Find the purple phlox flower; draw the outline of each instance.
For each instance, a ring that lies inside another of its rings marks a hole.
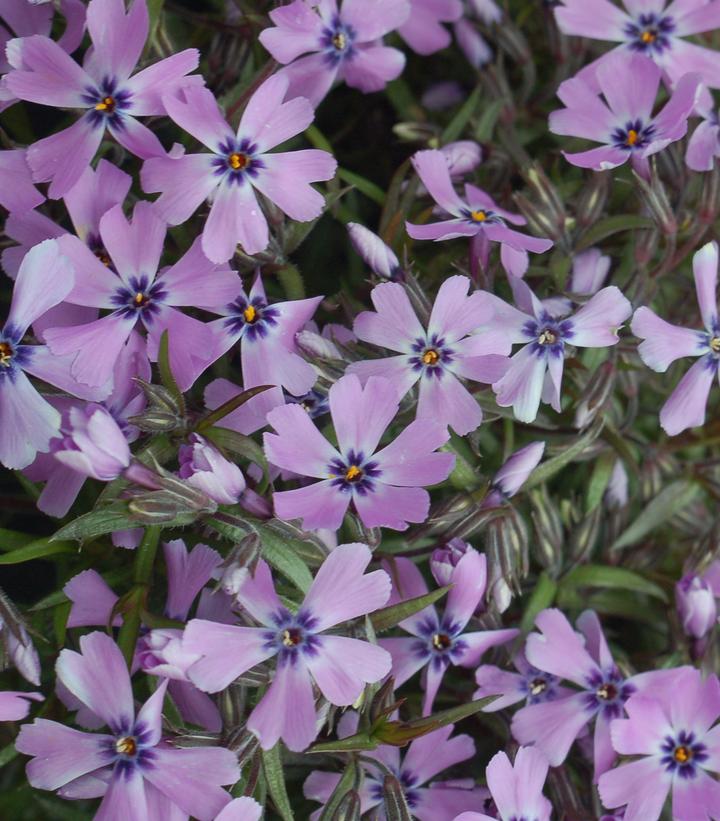
[[[377,275],[386,279],[396,280],[402,272],[400,263],[396,255],[388,245],[377,235],[362,225],[352,222],[347,224],[348,234],[355,250],[372,271]]]
[[[549,404],[557,413],[561,411],[560,397],[566,345],[596,348],[612,346],[618,343],[617,331],[632,312],[631,305],[616,286],[602,288],[575,313],[568,317],[563,318],[552,315],[522,280],[515,278],[511,280],[517,309],[496,298],[495,316],[488,330],[504,334],[514,343],[524,343],[522,348],[513,355],[510,366],[505,375],[493,385],[498,405],[513,408],[516,418],[524,422],[532,422],[536,418],[541,400]]]
[[[349,374],[338,380],[329,390],[330,412],[338,442],[336,449],[323,437],[306,412],[296,404],[276,408],[268,414],[268,421],[277,433],[264,433],[264,445],[268,461],[282,469],[321,480],[294,490],[273,493],[276,516],[286,520],[302,518],[305,529],[339,528],[351,502],[366,527],[386,527],[405,530],[410,522],[424,522],[429,512],[429,494],[423,487],[445,481],[454,465],[453,454],[434,452],[450,438],[446,426],[426,418],[414,420],[388,445],[378,451],[380,439],[399,409],[396,387],[387,379],[371,376],[363,388],[357,376]]]
[[[184,479],[191,485],[201,490],[210,498],[220,504],[233,504],[237,502],[245,489],[246,483],[242,472],[238,466],[224,457],[213,444],[194,432],[189,438],[189,442],[181,446],[179,452],[179,476]]]
[[[130,176],[102,158],[95,169],[88,165],[78,181],[63,198],[76,234],[104,264],[109,264],[109,258],[100,238],[99,227],[101,217],[115,205],[122,204],[126,197],[132,181]],[[5,225],[5,233],[19,245],[2,251],[2,265],[7,274],[14,278],[24,255],[32,247],[45,239],[58,238],[68,233],[66,229],[38,211],[22,210],[9,215]]]
[[[486,790],[475,788],[473,779],[457,779],[449,782],[429,781],[443,771],[475,756],[475,743],[469,735],[458,735],[451,738],[454,726],[448,725],[425,735],[411,742],[402,759],[399,748],[385,745],[363,754],[364,777],[358,791],[362,815],[373,810],[373,818],[385,821],[383,781],[388,769],[399,781],[412,816],[420,821],[452,821],[460,813],[477,806],[486,794]],[[340,774],[316,770],[310,773],[303,786],[305,798],[326,804],[340,779]],[[348,711],[338,724],[338,736],[342,738],[356,731],[357,715]],[[310,821],[318,821],[322,811],[317,809],[310,817]]]
[[[440,222],[421,225],[405,222],[408,233],[413,239],[438,241],[460,237],[471,238],[473,259],[478,259],[484,268],[487,264],[491,242],[501,243],[501,257],[504,266],[512,275],[519,276],[527,269],[527,252],[543,253],[553,246],[552,240],[527,236],[506,226],[508,222],[515,225],[524,225],[526,221],[523,217],[500,208],[486,192],[470,184],[465,184],[465,200],[457,194],[453,186],[447,157],[439,150],[424,150],[416,153],[411,160],[421,180],[434,200],[442,210],[450,214],[451,219]]]
[[[502,10],[494,0],[466,0],[471,12],[486,24],[490,25],[494,23],[498,23],[502,18]]]
[[[398,400],[402,397],[419,381],[418,417],[432,418],[442,425],[451,427],[461,436],[476,429],[482,421],[482,411],[479,404],[460,380],[465,379],[486,383],[496,382],[506,373],[511,344],[503,335],[477,333],[492,319],[494,311],[492,297],[484,291],[476,291],[468,296],[470,281],[467,277],[457,275],[446,279],[439,289],[427,327],[423,327],[413,308],[404,286],[398,283],[383,283],[373,289],[371,296],[376,311],[361,312],[354,321],[354,332],[360,340],[395,351],[400,355],[351,363],[347,372],[357,374],[365,384],[370,376],[386,376],[396,387]]]
[[[269,303],[259,273],[247,294],[240,283],[236,283],[234,290],[214,311],[224,316],[209,325],[215,338],[216,359],[239,343],[244,387],[248,389],[262,385],[276,385],[299,397],[311,389],[317,378],[314,368],[299,355],[295,337],[311,318],[322,300],[322,296],[283,302]],[[278,404],[276,391],[265,391],[255,405],[266,412]]]
[[[607,278],[611,263],[611,258],[601,252],[599,248],[590,248],[574,256],[572,266],[569,286],[571,293],[586,296],[592,296],[600,289]]]
[[[502,466],[493,478],[488,492],[481,504],[482,508],[494,507],[505,503],[518,492],[538,465],[543,455],[545,447],[545,442],[534,442],[513,453]]]
[[[25,679],[36,686],[40,685],[41,669],[39,655],[19,613],[0,590],[0,647],[2,653]]]
[[[0,169],[4,182],[0,190],[0,204],[10,212],[22,212],[37,207],[46,199],[34,186],[30,168],[27,163],[27,151],[24,149],[0,150]]]
[[[85,405],[65,397],[49,397],[49,401],[61,414],[60,438],[52,440],[49,453],[38,454],[33,463],[23,472],[32,481],[46,483],[37,502],[38,509],[49,515],[59,517],[66,515],[76,498],[87,477],[87,472],[75,470],[72,466],[55,457],[54,453],[64,449],[69,442],[72,450],[73,425],[70,418],[70,411],[73,407],[83,418],[86,412]],[[101,403],[116,422],[128,442],[133,442],[139,435],[139,430],[127,421],[130,417],[140,413],[146,405],[145,395],[135,380],[135,376],[150,381],[151,367],[147,357],[145,341],[134,331],[121,352],[114,369],[114,386],[111,395]],[[106,445],[102,441],[98,444],[102,448]]]
[[[492,696],[500,696],[483,708],[483,712],[494,712],[523,701],[527,704],[538,704],[573,695],[573,691],[560,685],[560,678],[534,667],[526,659],[524,653],[520,651],[513,657],[512,662],[517,672],[502,669],[492,665],[482,665],[476,670],[475,677],[478,687],[473,696],[477,699]]]
[[[694,357],[698,360],[685,374],[661,409],[659,417],[661,426],[669,435],[674,436],[689,428],[704,425],[707,401],[714,380],[719,373],[720,353],[720,322],[718,318],[717,301],[718,246],[715,241],[702,247],[693,257],[694,279],[704,330],[698,331],[672,325],[659,317],[648,306],[636,309],[631,326],[632,333],[643,340],[638,348],[638,353],[645,364],[653,370],[662,373],[678,358]]]
[[[523,707],[513,716],[512,733],[519,744],[535,744],[545,755],[552,766],[559,766],[566,758],[573,742],[590,722],[595,720],[594,739],[595,780],[612,766],[616,756],[610,738],[610,722],[622,715],[626,700],[637,691],[650,691],[674,684],[678,670],[665,670],[639,674],[626,678],[615,664],[596,614],[588,609],[576,621],[582,636],[573,629],[565,616],[557,608],[541,611],[535,621],[541,632],[528,635],[525,651],[528,662],[537,669],[569,681],[580,688],[570,696]]]
[[[211,821],[230,799],[221,785],[233,784],[240,777],[235,755],[225,748],[211,747],[178,749],[162,743],[162,709],[167,683],[163,682],[136,715],[129,675],[121,652],[109,636],[96,631],[80,638],[80,653],[65,649],[61,651],[56,667],[58,678],[68,690],[108,726],[110,733],[98,734],[84,733],[53,721],[38,719],[22,727],[16,742],[17,750],[34,758],[27,765],[27,778],[36,789],[55,790],[64,798],[92,798],[104,796],[96,819],[165,817],[165,813],[184,812],[203,821]],[[165,809],[163,814],[148,812],[152,805]]]
[[[0,721],[18,721],[26,718],[31,708],[31,701],[41,701],[45,699],[40,692],[0,691]]]
[[[518,751],[513,765],[504,751],[497,753],[491,760],[486,769],[486,777],[492,798],[497,809],[496,818],[502,821],[550,821],[552,809],[550,802],[543,796],[542,791],[548,770],[548,761],[539,750],[531,747],[521,747]],[[466,812],[457,817],[454,821],[494,821],[490,816],[475,812]]]
[[[252,798],[248,797],[241,797],[233,800],[223,808],[223,810],[216,816],[215,821],[260,821],[263,810],[262,806]]]
[[[317,3],[304,0],[295,1],[269,12],[274,26],[260,32],[259,40],[275,59],[286,67],[281,72],[289,81],[288,97],[305,96],[316,108],[337,80],[366,93],[382,90],[386,84],[400,75],[405,67],[405,56],[397,49],[383,46],[382,37],[401,26],[410,16],[410,3],[406,0],[342,0],[339,7],[337,0],[321,0]]]
[[[147,38],[149,22],[146,0],[135,0],[126,14],[124,0],[91,0],[87,9],[87,24],[92,44],[81,68],[54,40],[38,35],[11,40],[7,46],[7,57],[13,69],[4,79],[7,89],[18,98],[43,105],[82,110],[81,116],[73,125],[56,134],[38,141],[28,148],[28,160],[36,182],[50,182],[49,196],[54,199],[64,196],[77,182],[95,155],[107,129],[124,148],[143,159],[164,154],[164,149],[155,134],[137,120],[137,116],[164,115],[165,111],[161,96],[185,84],[203,81],[200,77],[185,77],[197,67],[199,58],[197,49],[188,49],[152,65],[132,76]]]
[[[451,582],[451,578],[455,568],[460,560],[468,551],[473,550],[472,546],[468,543],[458,538],[453,538],[443,545],[433,550],[430,561],[430,570],[438,586],[448,586]]]
[[[710,583],[700,575],[688,572],[675,586],[676,605],[683,629],[687,635],[695,639],[702,639],[710,632],[717,622],[718,616],[714,590]]]
[[[453,29],[455,38],[460,49],[470,65],[474,68],[479,69],[490,62],[493,58],[493,51],[474,23],[465,17],[455,23]]]
[[[462,16],[464,10],[460,0],[410,0],[410,13],[407,19],[398,29],[398,33],[413,50],[421,55],[428,55],[445,48],[450,45],[451,39],[450,32],[441,24],[458,21]]]
[[[0,74],[4,74],[12,69],[5,55],[7,42],[14,37],[28,37],[35,34],[50,37],[55,8],[55,4],[49,2],[41,4],[28,2],[30,0],[4,0],[0,14]],[[86,9],[81,0],[61,0],[59,7],[65,20],[64,32],[56,43],[67,53],[72,53],[80,44],[84,33]],[[0,89],[0,111],[17,101],[3,84]]]
[[[108,388],[92,389],[78,383],[71,375],[72,357],[53,355],[45,345],[24,344],[23,339],[30,325],[52,307],[65,300],[73,287],[74,275],[71,262],[61,254],[56,240],[48,240],[36,246],[25,256],[17,276],[7,321],[0,331],[0,460],[6,467],[20,469],[28,466],[39,452],[48,452],[52,438],[59,436],[61,415],[31,384],[26,374],[30,374],[71,394],[82,398],[99,399],[108,394]]]
[[[678,821],[696,821],[720,816],[720,783],[716,780],[720,768],[720,727],[715,723],[720,715],[720,685],[714,673],[705,678],[694,668],[684,668],[672,687],[635,695],[625,705],[628,717],[613,721],[611,725],[612,744],[620,755],[641,756],[630,763],[623,764],[601,776],[599,783],[600,795],[604,805],[612,808],[626,805],[624,821],[658,821],[668,794],[672,792],[672,818]]]
[[[701,87],[698,74],[687,74],[681,78],[670,99],[655,116],[653,112],[661,77],[661,69],[644,55],[622,51],[611,56],[597,69],[597,81],[604,100],[583,80],[575,77],[562,83],[556,94],[567,107],[550,113],[549,130],[558,135],[578,137],[604,144],[600,147],[577,153],[562,152],[566,159],[573,165],[598,171],[614,168],[630,160],[635,171],[645,178],[649,177],[649,157],[684,136]],[[618,77],[632,77],[632,82],[618,83]]]
[[[696,104],[695,113],[702,117],[702,122],[698,124],[688,142],[685,161],[689,167],[696,171],[712,171],[716,157],[720,155],[720,123],[719,114],[711,94],[704,86],[700,92],[699,98]]]
[[[269,411],[278,406],[284,404],[284,399],[282,391],[278,386],[263,392],[252,398],[223,418],[222,426],[246,435],[249,435],[264,427],[267,423],[266,418]],[[204,392],[204,399],[206,407],[210,410],[214,410],[244,392],[244,387],[222,378],[209,382]]]
[[[482,148],[477,142],[470,140],[461,140],[449,143],[443,146],[438,150],[445,156],[451,177],[456,178],[461,177],[473,171],[481,164],[483,156]]]
[[[224,689],[238,676],[272,657],[277,656],[277,665],[271,685],[248,719],[247,728],[259,737],[262,748],[271,749],[281,737],[292,751],[303,751],[318,735],[313,681],[330,704],[345,706],[355,703],[366,683],[377,682],[389,672],[391,663],[389,654],[380,647],[358,639],[325,633],[330,628],[369,613],[385,605],[390,593],[390,579],[382,569],[363,574],[373,556],[363,544],[347,544],[336,547],[324,561],[297,612],[293,614],[282,603],[276,593],[268,565],[260,559],[254,576],[246,580],[237,596],[238,603],[259,623],[258,627],[224,625],[197,619],[189,621],[182,643],[186,651],[203,657],[190,668],[188,677],[201,689],[212,693]]]
[[[303,96],[283,102],[288,94],[288,81],[276,74],[264,82],[249,100],[236,133],[227,123],[212,93],[205,88],[188,87],[162,98],[168,114],[177,124],[208,148],[211,153],[171,155],[150,159],[144,165],[140,176],[145,192],[161,192],[156,207],[169,224],[176,225],[186,221],[207,198],[213,202],[202,232],[202,244],[207,257],[216,262],[225,262],[233,256],[239,243],[246,254],[253,255],[266,249],[269,242],[268,224],[256,197],[256,190],[294,220],[309,221],[319,216],[324,206],[324,197],[309,183],[332,179],[338,164],[328,152],[315,149],[269,153],[272,149],[305,130],[314,118],[313,108]]]
[[[688,42],[685,37],[715,29],[720,26],[720,2],[714,0],[622,0],[627,12],[608,0],[564,0],[554,10],[559,28],[566,34],[616,42],[620,44],[583,69],[577,76],[591,84],[598,82],[600,70],[617,56],[630,54],[643,56],[655,62],[673,87],[687,72],[697,72],[710,87],[720,87],[720,56],[717,51]]]
[[[214,732],[221,728],[220,714],[215,704],[208,696],[197,689],[187,678],[187,669],[200,657],[184,651],[182,645],[182,630],[164,627],[143,633],[137,647],[133,669],[140,669],[149,674],[169,679],[169,693],[184,719]],[[233,620],[228,598],[205,587],[221,564],[222,560],[218,553],[205,545],[199,543],[189,553],[182,539],[163,544],[167,574],[167,596],[164,612],[169,619],[185,620],[195,599],[201,593],[197,609],[198,617],[226,622]],[[67,627],[107,626],[118,597],[97,572],[91,569],[74,576],[62,590],[72,603]],[[122,624],[122,616],[118,614],[112,618],[112,626],[117,627]],[[86,716],[78,714],[78,722],[87,727]],[[62,698],[70,709],[80,706]]]
[[[66,298],[71,303],[109,310],[110,314],[85,324],[46,330],[45,336],[53,354],[74,355],[72,373],[80,382],[90,385],[103,385],[111,379],[114,365],[126,340],[139,321],[147,329],[148,355],[155,362],[163,330],[168,330],[170,366],[181,390],[187,390],[216,357],[213,334],[208,325],[177,310],[177,306],[192,306],[212,311],[224,305],[236,291],[238,278],[236,273],[205,258],[198,238],[181,259],[169,268],[158,271],[166,234],[166,226],[150,203],[137,202],[132,220],[128,222],[119,204],[106,212],[100,221],[100,237],[112,267],[105,264],[78,238],[68,235],[58,240],[63,251],[75,265],[75,285]]]
[[[451,588],[441,617],[432,604],[399,624],[413,636],[408,638],[381,639],[379,644],[390,652],[393,662],[392,672],[396,685],[400,686],[419,670],[425,668],[423,715],[429,715],[448,666],[476,667],[486,650],[511,641],[518,635],[519,630],[511,629],[466,632],[466,627],[485,594],[487,579],[487,557],[471,548],[460,559],[450,575]],[[386,566],[393,579],[392,604],[427,594],[428,588],[418,568],[409,559],[399,558]]]

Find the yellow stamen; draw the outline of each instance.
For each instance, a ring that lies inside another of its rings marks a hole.
[[[635,129],[630,129],[627,135],[626,142],[628,146],[634,146],[637,142],[639,138],[639,134]]]
[[[552,331],[548,329],[544,329],[541,333],[538,338],[538,342],[543,345],[550,345],[554,344],[557,340],[557,335]]]
[[[714,337],[710,340],[709,344],[711,349],[714,353],[720,353],[720,337]]]
[[[243,317],[247,323],[251,323],[255,321],[257,317],[257,312],[255,308],[250,304],[243,312]]]
[[[10,344],[6,342],[0,342],[0,367],[9,367],[13,354],[13,350]]]
[[[344,33],[340,32],[333,36],[332,41],[333,46],[336,50],[341,51],[345,49],[347,44],[347,39]]]
[[[292,647],[296,646],[300,643],[301,639],[300,632],[296,629],[284,629],[282,636],[282,642],[284,646],[288,647]]]
[[[473,210],[471,213],[471,217],[473,221],[478,222],[483,222],[487,220],[487,213],[483,210]]]
[[[445,634],[437,633],[432,636],[431,642],[433,647],[438,650],[446,650],[451,646],[452,642],[450,638]]]
[[[245,153],[234,152],[228,156],[228,163],[233,170],[244,170],[250,163],[250,159]]]
[[[439,355],[437,351],[433,349],[429,349],[422,355],[422,360],[425,365],[436,365],[439,360]]]
[[[352,465],[347,468],[345,475],[345,479],[350,482],[355,481],[362,476],[362,470],[356,466]]]
[[[135,739],[132,737],[124,737],[117,740],[115,744],[115,749],[118,754],[122,754],[128,756],[135,756],[137,749],[137,745]]]
[[[596,692],[597,696],[601,699],[607,701],[614,699],[617,695],[617,689],[612,683],[606,683],[601,685]]]
[[[679,763],[684,764],[688,762],[693,756],[692,750],[687,747],[683,745],[676,748],[673,754],[674,759]]]
[[[530,691],[533,696],[537,696],[544,692],[547,687],[547,681],[538,678],[533,680],[530,685]]]
[[[139,306],[142,305],[146,298],[144,294],[140,292],[139,292],[135,294],[134,300],[135,304]]]
[[[655,41],[657,37],[657,35],[654,31],[650,30],[645,30],[641,35],[641,39],[643,43],[647,44],[651,43]]]
[[[100,111],[106,111],[110,113],[114,112],[115,104],[115,99],[111,96],[106,96],[103,100],[95,105],[95,110]]]

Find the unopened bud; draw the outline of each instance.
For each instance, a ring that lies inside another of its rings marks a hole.
[[[584,185],[580,195],[576,211],[576,217],[579,227],[585,228],[596,223],[603,213],[611,185],[611,171],[602,171],[593,173],[591,177]]]
[[[703,185],[700,198],[700,203],[698,217],[703,224],[712,224],[720,211],[720,170],[716,161],[711,171],[707,172],[703,175]]]
[[[530,499],[533,507],[532,516],[536,537],[533,541],[535,549],[534,554],[539,563],[553,575],[560,571],[562,564],[563,537],[564,537],[562,521],[558,510],[548,493],[547,488],[544,484],[530,492]]]
[[[571,534],[569,542],[569,554],[571,559],[578,563],[584,563],[591,555],[596,543],[600,527],[601,519],[603,514],[602,509],[599,505],[590,514],[585,516],[575,528]]]
[[[354,790],[350,790],[342,799],[332,816],[332,821],[360,821],[362,808],[359,794]]]
[[[385,776],[383,783],[383,798],[385,814],[387,821],[411,821],[412,818],[402,786],[398,778],[395,775],[389,774]]]
[[[586,388],[581,397],[575,413],[575,426],[581,430],[589,426],[593,421],[605,408],[611,396],[615,383],[616,368],[612,361],[606,361],[600,365],[590,379]]]
[[[521,517],[511,508],[505,514],[490,521],[486,530],[485,542],[489,569],[489,593],[495,601],[497,607],[502,613],[501,604],[506,608],[509,603],[507,599],[507,591],[520,592],[520,580],[526,577],[529,569],[528,542],[527,530]]]
[[[453,28],[456,40],[462,52],[470,65],[475,69],[479,69],[489,63],[493,58],[493,53],[491,48],[472,22],[463,18],[455,23]]]
[[[169,432],[185,428],[185,424],[183,419],[171,413],[150,409],[142,414],[130,417],[127,421],[144,432],[157,433]]]
[[[236,596],[250,575],[254,574],[257,563],[260,557],[261,543],[259,535],[252,533],[242,539],[241,543],[234,547],[221,566],[221,574],[219,584],[222,589],[227,595]]]
[[[528,226],[533,233],[544,237],[549,237],[557,242],[564,233],[564,223],[557,222],[557,215],[544,204],[536,204],[522,194],[516,193],[513,198],[519,210],[527,221]]]
[[[449,541],[441,547],[435,549],[431,556],[430,565],[431,571],[438,585],[442,587],[450,584],[451,577],[454,569],[460,560],[471,547],[468,543],[464,542],[462,539],[454,538]]]
[[[402,701],[399,702],[394,693],[395,687],[395,682],[394,678],[390,677],[382,684],[373,697],[370,705],[369,714],[371,723],[374,724],[378,719],[390,716],[399,706]]]
[[[214,513],[218,506],[206,497],[202,506],[195,510],[188,506],[187,501],[168,491],[163,490],[134,496],[128,503],[128,511],[142,524],[160,524],[173,521],[178,524],[189,524],[195,521],[201,513]]]
[[[661,233],[667,236],[677,234],[677,221],[664,185],[653,167],[649,180],[645,179],[637,173],[633,172],[640,197],[646,206],[651,216]]]
[[[170,414],[181,415],[181,410],[178,404],[176,395],[163,386],[150,383],[136,376],[135,380],[141,387],[146,397],[149,404],[157,410],[164,411]]]

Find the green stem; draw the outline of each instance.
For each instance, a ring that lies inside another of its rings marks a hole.
[[[142,540],[136,552],[135,557],[133,576],[135,585],[129,597],[131,605],[123,615],[123,624],[118,635],[118,645],[121,650],[129,668],[131,667],[142,621],[141,614],[145,605],[162,528],[158,526],[149,526],[145,530]]]

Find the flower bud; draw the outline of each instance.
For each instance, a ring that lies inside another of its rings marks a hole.
[[[118,477],[130,463],[131,455],[125,436],[115,420],[105,408],[96,404],[89,404],[84,407],[73,406],[69,409],[68,418],[69,429],[64,438],[53,442],[53,451],[57,460],[81,474],[103,481],[110,481]]]
[[[356,790],[351,790],[345,794],[339,803],[332,817],[332,821],[360,821],[362,809],[361,804],[361,798]]]
[[[707,635],[716,623],[718,616],[715,595],[709,583],[700,576],[693,574],[686,574],[675,586],[676,607],[684,630],[687,635],[696,639],[700,639]]]
[[[582,563],[586,561],[591,554],[595,546],[600,528],[602,516],[602,509],[599,505],[588,515],[582,518],[580,522],[571,534],[569,545],[569,555],[572,560],[578,563]]]
[[[254,573],[257,562],[260,557],[261,543],[258,534],[252,533],[245,537],[238,545],[234,547],[221,566],[221,574],[219,584],[222,589],[227,595],[236,596],[250,575]]]
[[[545,442],[534,442],[517,451],[510,456],[493,478],[490,490],[482,503],[481,508],[495,507],[504,503],[517,493],[538,465],[545,449]]]
[[[492,60],[493,56],[492,50],[485,40],[473,24],[468,20],[463,18],[456,22],[453,27],[456,40],[461,50],[465,56],[468,62],[473,68],[477,69],[481,68]]]
[[[585,228],[597,222],[604,211],[611,183],[611,171],[595,172],[583,186],[576,210],[576,218],[579,227]]]
[[[553,574],[561,570],[564,536],[562,522],[558,509],[548,494],[547,488],[545,484],[531,491],[530,497],[533,508],[532,517],[536,535],[534,542],[535,549],[534,554],[541,565]]]
[[[634,171],[635,182],[640,194],[641,199],[648,209],[659,230],[665,235],[675,235],[678,229],[677,221],[664,185],[653,168],[648,181]]]
[[[615,383],[616,369],[613,361],[606,361],[600,365],[589,380],[588,385],[581,398],[576,410],[574,423],[577,428],[582,430],[590,425],[593,421],[605,408],[611,396]]]
[[[477,142],[469,140],[462,140],[449,143],[440,149],[441,153],[445,156],[448,168],[452,177],[461,177],[473,171],[482,162],[482,148]]]
[[[574,294],[591,296],[595,294],[602,286],[607,277],[612,259],[597,248],[592,247],[576,255],[573,260],[570,286],[570,290]]]
[[[199,659],[201,655],[187,652],[182,643],[183,631],[179,629],[168,628],[150,630],[138,642],[135,658],[141,669],[149,674],[181,681],[188,681],[187,670]]]
[[[402,272],[398,258],[389,246],[379,237],[371,231],[358,223],[348,223],[348,232],[353,246],[358,254],[376,275],[388,279],[397,280]]]
[[[189,484],[198,489],[219,504],[233,504],[238,501],[246,486],[244,477],[239,467],[225,458],[216,448],[200,435],[193,433],[189,438],[189,444],[181,446],[179,453],[180,468],[177,474]]]
[[[453,538],[443,546],[435,549],[431,555],[430,564],[430,568],[433,576],[439,586],[447,586],[450,582],[452,575],[454,569],[462,557],[467,551],[472,549],[471,545],[458,538]]]
[[[499,612],[503,612],[509,606],[514,590],[519,592],[519,581],[526,577],[529,569],[528,542],[527,530],[521,517],[510,508],[505,514],[489,521],[486,531],[486,551],[489,569],[488,595],[492,597]]]
[[[468,4],[472,12],[487,25],[499,22],[502,18],[502,11],[494,0],[468,0]]]

